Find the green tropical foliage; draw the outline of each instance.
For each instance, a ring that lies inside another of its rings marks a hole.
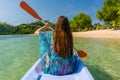
[[[72,20],[70,22],[71,28],[76,28],[80,30],[78,31],[85,30],[89,30],[89,29],[92,25],[92,21],[90,16],[82,12],[74,16]]]
[[[13,26],[3,22],[0,22],[0,34],[4,35],[7,34],[11,34],[12,31],[13,33],[15,29],[13,29]]]
[[[19,34],[33,34],[35,31],[36,30],[41,27],[45,25],[41,22],[39,21],[37,22],[33,22],[29,24],[21,24],[17,26],[13,26],[3,22],[0,22],[0,35],[6,35]],[[45,21],[51,24],[51,28],[52,26],[54,29],[54,24],[47,21]]]
[[[28,24],[23,24],[16,26],[12,26],[6,23],[0,22],[0,35],[5,35],[18,34],[33,34],[36,29],[44,25],[44,24],[40,22],[36,22]]]
[[[77,27],[78,29],[76,22],[73,20],[71,20],[69,21],[71,29],[73,29],[73,31],[76,31]]]
[[[117,27],[120,23],[120,0],[105,0],[104,4],[103,5],[102,9],[97,10],[97,12],[96,17],[100,20],[102,21],[111,23],[113,27]]]

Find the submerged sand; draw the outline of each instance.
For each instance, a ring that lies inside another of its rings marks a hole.
[[[115,38],[120,39],[120,30],[114,30],[111,29],[107,30],[97,30],[93,31],[81,32],[73,32],[73,37],[80,37],[93,38]]]

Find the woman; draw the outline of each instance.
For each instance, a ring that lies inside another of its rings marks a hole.
[[[41,33],[40,31],[42,31],[44,29],[49,27],[51,25],[47,23],[46,22],[45,26],[42,27],[35,31],[35,34],[38,35],[46,35],[42,37],[46,37],[48,38],[43,38],[43,42],[44,41],[47,39],[50,39],[47,42],[47,44],[51,44],[50,45],[50,48],[49,46],[50,50],[45,50],[41,53],[43,53],[41,57],[41,63],[42,69],[44,72],[45,73],[56,75],[63,75],[73,73],[74,67],[73,51],[73,39],[72,34],[70,29],[70,25],[68,19],[64,16],[60,16],[58,19],[57,24],[56,22],[55,30],[53,32],[49,31]],[[51,40],[50,36],[54,36],[53,37],[52,39],[54,40]],[[49,43],[54,43],[52,44]]]

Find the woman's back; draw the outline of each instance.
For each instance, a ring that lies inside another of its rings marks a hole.
[[[46,32],[42,32],[39,34],[40,46],[41,63],[42,68],[45,73],[56,75],[63,75],[72,73],[74,69],[74,61],[73,57],[69,57],[63,58],[57,54],[54,50],[54,48],[53,44],[51,44],[52,42],[50,41],[54,41],[52,39],[53,32],[52,31],[48,31]]]
[[[50,57],[50,71],[52,71],[51,74],[59,75],[63,75],[73,73],[74,67],[73,57],[69,58],[71,57],[67,58],[65,58],[65,59],[61,57],[55,53],[56,54],[52,54]]]

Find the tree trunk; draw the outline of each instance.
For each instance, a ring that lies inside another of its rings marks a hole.
[[[112,26],[115,31],[117,28],[117,26],[116,21],[112,21]]]

